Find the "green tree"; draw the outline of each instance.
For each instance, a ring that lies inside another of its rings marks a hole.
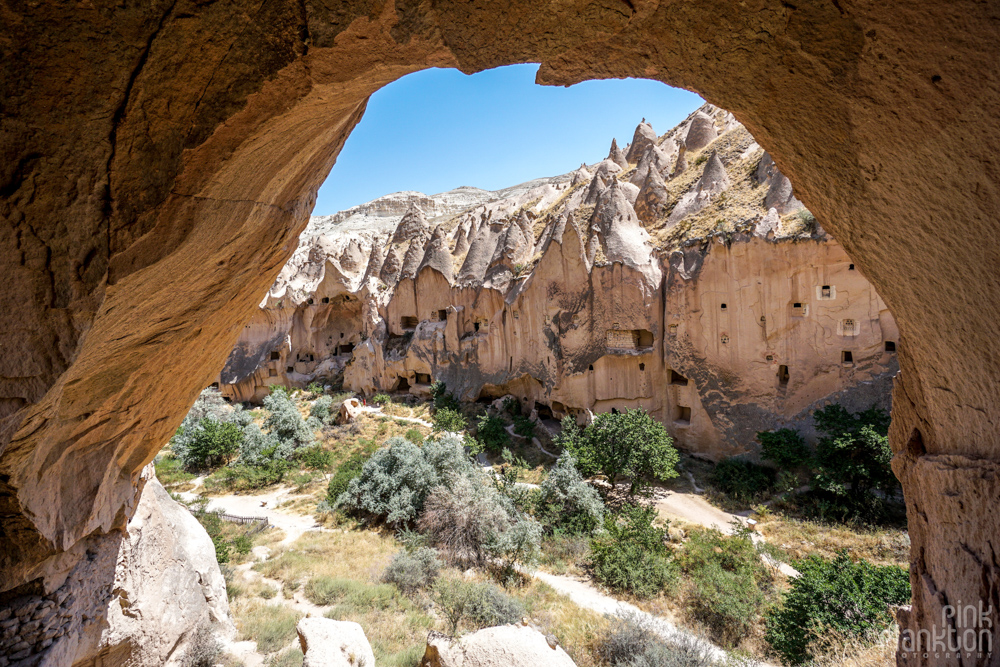
[[[476,438],[481,444],[484,450],[493,453],[499,453],[510,446],[511,440],[510,434],[507,431],[503,420],[496,416],[491,416],[485,413],[480,416],[477,426]]]
[[[665,480],[677,476],[676,466],[679,456],[662,424],[652,419],[642,408],[616,413],[600,413],[579,437],[569,433],[561,442],[574,457],[580,470],[586,474],[601,472],[612,485],[619,477],[625,476],[630,482],[629,494],[634,495],[648,490],[648,479]]]
[[[890,419],[886,411],[874,407],[854,415],[838,404],[833,404],[815,413],[814,418],[817,429],[827,434],[819,439],[816,449],[816,464],[814,486],[843,498],[850,498],[855,504],[867,502],[873,491],[894,492],[899,485],[890,467],[892,455],[887,436]]]
[[[810,453],[804,439],[797,431],[787,428],[777,430],[757,433],[757,438],[761,444],[761,458],[771,462],[779,468],[786,469],[796,468],[808,463],[810,459]]]
[[[871,638],[893,622],[888,606],[908,603],[911,596],[909,573],[898,566],[875,566],[865,561],[853,562],[843,550],[831,562],[814,555],[796,563],[800,576],[790,580],[791,588],[784,596],[781,605],[768,613],[766,639],[789,664],[800,664],[808,660],[816,649],[822,645],[822,638],[832,630],[837,634],[857,637],[863,640]]]
[[[239,428],[233,423],[216,421],[205,416],[198,424],[197,428],[192,430],[186,455],[185,462],[189,467],[211,467],[227,463],[239,450],[243,435]]]

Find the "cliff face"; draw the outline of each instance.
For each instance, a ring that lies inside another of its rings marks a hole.
[[[898,334],[887,308],[841,247],[815,225],[771,160],[729,113],[707,105],[662,138],[643,122],[626,156],[613,144],[610,158],[565,176],[531,184],[438,221],[432,231],[415,203],[384,236],[360,239],[350,230],[335,236],[308,235],[244,332],[220,379],[222,391],[233,400],[259,400],[273,383],[298,385],[343,377],[345,388],[369,394],[386,389],[424,394],[435,379],[466,401],[512,394],[543,419],[575,415],[582,423],[598,412],[641,406],[664,423],[681,447],[714,459],[752,449],[755,432],[791,424],[809,433],[812,410],[834,400],[855,408],[877,404],[888,407]],[[402,270],[388,273],[356,259],[386,255],[401,258]]]

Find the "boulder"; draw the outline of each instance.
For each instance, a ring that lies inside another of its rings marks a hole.
[[[375,667],[375,659],[370,645],[361,626],[356,622],[332,620],[327,618],[307,617],[299,621],[296,629],[304,656],[303,667]]]
[[[535,629],[524,625],[508,625],[483,629],[457,639],[433,631],[429,634],[425,654],[419,667],[575,667],[575,663],[551,635],[547,636]]]
[[[356,398],[352,398],[345,401],[341,406],[336,419],[336,424],[345,424],[353,422],[361,412],[361,401]]]

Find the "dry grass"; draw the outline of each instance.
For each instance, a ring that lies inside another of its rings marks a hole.
[[[395,540],[387,533],[371,530],[356,530],[347,532],[307,532],[289,547],[279,551],[265,562],[256,564],[253,569],[266,576],[299,587],[315,576],[326,576],[339,579],[351,579],[375,582],[399,547]]]
[[[895,528],[870,528],[795,519],[778,514],[771,514],[761,519],[760,530],[769,542],[780,547],[794,560],[813,554],[832,559],[839,550],[846,549],[852,556],[862,558],[877,565],[896,565],[908,569],[910,540],[906,531]]]
[[[260,653],[274,653],[291,645],[296,639],[295,627],[302,614],[278,603],[268,603],[259,599],[247,598],[240,598],[231,603],[231,609],[239,632],[238,639],[243,640],[256,640]]]
[[[533,623],[538,626],[543,633],[555,635],[561,646],[574,660],[579,667],[594,667],[599,664],[595,654],[595,646],[598,639],[605,631],[608,625],[608,619],[595,612],[579,607],[567,597],[559,594],[544,582],[533,580],[522,587],[507,592],[523,602]]]
[[[899,627],[893,624],[890,628],[881,634],[874,643],[865,642],[853,637],[846,638],[835,636],[829,638],[827,650],[822,654],[814,658],[811,667],[893,667],[897,664],[896,657],[898,646]]]

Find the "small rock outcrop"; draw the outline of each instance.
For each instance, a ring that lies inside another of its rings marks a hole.
[[[426,649],[419,667],[575,667],[575,663],[555,640],[530,627],[522,625],[509,625],[483,629],[456,639],[434,631],[429,634]]]
[[[790,180],[780,172],[770,155],[766,152],[762,157],[756,173],[756,177],[759,183],[767,185],[768,189],[765,195],[763,204],[766,209],[775,209],[779,215],[785,215],[796,210],[803,208],[803,204],[795,197]]]
[[[307,617],[299,621],[296,628],[302,651],[304,655],[303,667],[375,667],[375,657],[362,627],[356,622],[334,620],[326,618]]]

